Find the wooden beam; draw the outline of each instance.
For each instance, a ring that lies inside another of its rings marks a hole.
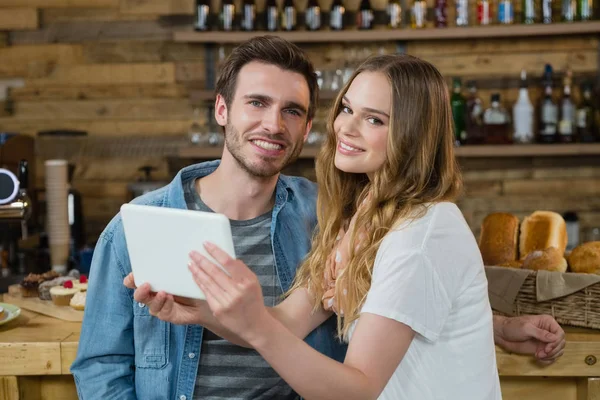
[[[182,14],[194,14],[194,0],[172,0],[168,1],[162,0],[121,0],[121,5],[120,9],[122,13],[129,14],[157,14],[161,15]]]
[[[16,102],[23,101],[64,100],[87,100],[110,99],[149,98],[182,98],[187,96],[188,91],[183,85],[165,84],[145,84],[143,85],[126,85],[70,86],[28,86],[21,88],[16,88],[11,90],[11,96]]]
[[[33,8],[26,8],[21,7],[17,8],[6,8],[0,10],[0,30],[34,30],[38,28],[39,21],[37,9]]]
[[[43,26],[47,26],[59,23],[100,21],[140,21],[157,20],[159,16],[150,14],[123,14],[118,9],[110,8],[81,8],[46,8],[41,10],[41,21]]]
[[[57,65],[68,64],[75,64],[83,62],[82,49],[79,45],[53,44],[48,45],[14,46],[0,48],[0,78],[20,77],[25,78],[42,78],[49,74]]]
[[[27,120],[12,118],[0,118],[0,129],[6,131],[13,132],[17,132],[31,136],[36,136],[39,131],[57,129],[65,129],[86,131],[89,135],[106,136],[127,136],[132,137],[150,135],[177,136],[184,135],[188,132],[192,122],[191,118],[179,120],[168,120],[164,118],[151,120],[100,120],[96,119],[88,120],[63,120],[59,119],[41,120]],[[156,118],[160,118],[159,114]]]
[[[49,8],[59,7],[60,8],[78,7],[99,8],[115,8],[119,7],[119,0],[0,0],[0,7],[26,7]]]
[[[19,400],[19,388],[17,378],[16,376],[0,376],[0,399],[9,400]]]
[[[45,78],[31,80],[27,82],[35,86],[48,85],[52,86],[61,85],[71,86],[92,85],[143,84],[156,84],[175,83],[175,66],[171,63],[162,63],[158,64],[105,64],[83,65],[59,65]]]

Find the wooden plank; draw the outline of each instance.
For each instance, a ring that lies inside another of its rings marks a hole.
[[[567,145],[483,145],[463,146],[456,149],[456,155],[460,157],[528,157],[551,156],[568,156],[591,155],[596,155],[600,154],[600,144],[569,144]]]
[[[507,377],[501,377],[500,380],[503,400],[576,400],[577,392],[577,385],[575,379],[569,379],[551,378],[553,379],[539,378]]]
[[[47,45],[15,46],[0,48],[0,77],[5,78],[11,77],[34,78],[41,78],[49,74],[58,65],[82,63],[83,59],[81,46],[77,45],[55,44]]]
[[[18,381],[16,376],[0,376],[0,399],[7,400],[19,400],[19,390]]]
[[[60,23],[50,25],[40,30],[29,32],[12,32],[9,34],[10,42],[14,45],[26,44],[57,43],[65,42],[72,43],[77,43],[89,41],[94,41],[128,39],[159,40],[166,40],[170,39],[172,32],[171,28],[163,26],[157,21],[95,21]]]
[[[175,83],[175,66],[171,63],[161,63],[157,64],[105,64],[83,65],[58,65],[47,77],[39,79],[33,79],[28,82],[34,86],[49,85],[61,85],[70,86],[93,85],[142,84],[154,84]]]
[[[47,120],[53,117],[63,120],[117,119],[136,120],[144,120],[159,118],[163,120],[174,119],[183,119],[193,114],[188,99],[130,99],[118,100],[59,101],[20,102],[15,105],[14,118],[33,120]]]
[[[120,40],[122,41],[99,42],[90,42],[84,44],[84,56],[87,63],[101,63],[160,62],[183,61],[204,61],[205,56],[205,52],[202,46],[186,43],[179,43],[155,41],[131,40]]]
[[[577,392],[577,400],[600,400],[600,378],[583,378],[578,381]]]
[[[591,196],[582,198],[574,196],[570,197],[543,196],[527,195],[522,195],[520,196],[510,196],[462,198],[458,201],[459,208],[467,210],[477,210],[482,213],[503,212],[525,212],[530,213],[536,210],[552,210],[561,213],[571,210],[577,210],[578,212],[593,211],[600,209],[600,196]]]
[[[503,195],[538,195],[542,196],[546,195],[553,196],[591,196],[600,194],[600,180],[592,178],[582,179],[559,179],[537,180],[513,180],[504,182],[503,187]]]
[[[57,306],[52,301],[46,300],[42,300],[38,298],[24,298],[19,296],[15,296],[8,294],[4,294],[4,300],[9,303],[13,304],[23,309],[25,309],[62,320],[73,322],[81,322],[83,319],[83,312],[74,309],[69,306]]]
[[[144,14],[122,14],[118,9],[108,8],[56,8],[42,9],[40,18],[42,26],[46,26],[58,23],[99,21],[149,21],[158,19],[158,15]]]
[[[61,374],[60,344],[51,342],[41,342],[25,343],[21,342],[7,343],[0,343],[0,375],[42,375]]]
[[[193,82],[204,86],[205,78],[206,78],[205,71],[204,63],[194,62],[180,62],[176,64],[176,81],[179,83],[189,82]]]
[[[8,33],[6,32],[0,32],[0,48],[7,47],[8,45]]]
[[[466,196],[471,197],[497,196],[501,194],[502,190],[502,182],[493,180],[487,181],[477,181],[465,183]]]
[[[100,8],[104,7],[107,8],[115,8],[119,7],[119,0],[0,0],[0,7],[19,7],[17,6],[26,7],[49,8],[59,7],[60,8],[77,7]]]
[[[40,391],[43,395],[42,400],[78,400],[78,397],[73,376],[69,374],[65,376],[59,376],[43,377],[40,381]]]
[[[187,14],[191,15],[194,14],[194,0],[172,0],[168,1],[160,0],[121,0],[121,4],[120,11],[125,14],[157,14],[161,15],[182,14]]]
[[[148,84],[144,85],[117,85],[72,87],[66,86],[42,86],[38,87],[28,86],[21,88],[16,88],[11,91],[11,96],[16,102],[23,101],[62,100],[87,100],[110,99],[149,98],[182,98],[187,96],[187,90],[183,85],[163,84]]]
[[[121,136],[126,135],[132,137],[150,135],[174,136],[183,135],[187,133],[192,122],[191,118],[179,120],[168,120],[164,119],[144,121],[129,120],[61,120],[57,119],[51,120],[23,120],[12,118],[0,118],[0,129],[6,131],[23,133],[34,137],[38,132],[43,130],[62,129],[82,130],[88,132],[89,135],[109,136]]]
[[[75,340],[68,338],[61,343],[61,370],[62,374],[70,374],[70,368],[75,359],[77,354],[78,342],[79,337],[78,334]]]
[[[0,30],[33,30],[38,28],[39,21],[37,9],[33,8],[17,7],[19,8],[5,8],[0,11]]]

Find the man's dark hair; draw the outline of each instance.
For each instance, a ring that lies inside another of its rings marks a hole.
[[[298,73],[305,77],[310,91],[310,102],[308,112],[308,121],[313,119],[318,100],[318,87],[317,80],[313,65],[304,51],[294,44],[276,36],[266,35],[252,38],[241,44],[233,50],[222,66],[216,85],[216,93],[222,95],[228,108],[230,107],[235,93],[239,71],[247,64],[254,61],[276,66],[284,70]]]

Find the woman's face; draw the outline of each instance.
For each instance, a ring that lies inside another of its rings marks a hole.
[[[352,82],[343,98],[341,108],[334,122],[334,131],[336,135],[337,143],[335,158],[335,166],[342,171],[350,173],[366,173],[371,180],[374,173],[382,167],[386,159],[386,152],[391,110],[391,86],[386,75],[378,72],[361,72]]]

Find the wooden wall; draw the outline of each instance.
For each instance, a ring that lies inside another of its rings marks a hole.
[[[193,9],[193,0],[0,0],[0,88],[4,80],[23,79],[25,87],[11,89],[8,106],[13,111],[0,113],[0,130],[35,135],[41,130],[68,128],[86,130],[91,137],[131,138],[166,137],[182,140],[194,119],[193,107],[188,98],[190,88],[206,86],[203,45],[171,42],[172,30],[187,28]],[[481,94],[487,105],[491,91],[499,91],[508,107],[517,97],[516,80],[521,69],[525,67],[536,85],[546,63],[551,63],[560,74],[567,66],[573,69],[576,77],[595,76],[598,62],[598,38],[591,35],[578,37],[560,37],[544,39],[468,40],[405,43],[400,48],[434,63],[449,80],[453,76],[481,80]],[[482,160],[466,165],[467,195],[461,204],[475,231],[485,213],[497,210],[513,211],[521,215],[542,207],[563,211],[569,209],[580,211],[586,225],[600,225],[600,205],[598,201],[600,168],[593,160],[586,164],[571,160],[566,167],[557,169],[544,162],[512,160],[491,164]],[[120,158],[94,157],[77,158],[74,186],[83,193],[85,212],[93,239],[127,198],[127,184],[140,176],[138,168],[144,164],[158,167],[154,178],[167,180],[172,173],[163,157],[140,156],[124,147]],[[398,49],[394,43],[368,43],[364,45],[305,45],[319,70],[338,68],[360,57],[379,52],[393,52]],[[385,8],[385,0],[375,0],[372,5],[379,10]],[[43,185],[43,169],[38,167],[37,186]],[[357,8],[359,0],[348,0],[347,7],[352,10]],[[541,89],[537,86],[530,91],[536,101]],[[299,171],[311,176],[310,162]],[[226,54],[230,48],[224,45],[221,54]],[[306,5],[304,0],[297,3],[300,9]],[[326,10],[331,3],[327,1],[321,4]]]

